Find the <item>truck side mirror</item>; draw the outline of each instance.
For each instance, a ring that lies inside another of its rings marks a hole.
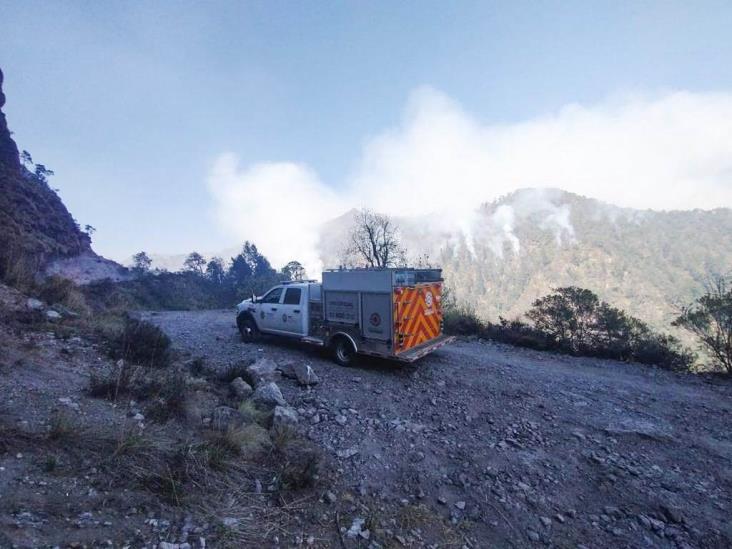
[[[256,295],[253,293],[252,292],[251,299],[252,303],[256,303],[257,301]]]

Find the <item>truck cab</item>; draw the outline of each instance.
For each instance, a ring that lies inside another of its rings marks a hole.
[[[308,335],[310,330],[310,305],[311,301],[320,302],[321,290],[321,285],[311,281],[282,283],[272,288],[263,295],[258,297],[254,296],[239,303],[237,307],[237,324],[244,339],[253,339],[257,333],[264,333],[295,337],[304,337]]]

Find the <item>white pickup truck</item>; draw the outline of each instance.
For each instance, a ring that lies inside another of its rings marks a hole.
[[[442,279],[440,269],[404,269],[365,269],[333,270],[323,272],[323,282],[311,281],[284,282],[272,288],[262,296],[244,300],[237,307],[237,325],[244,341],[252,342],[262,333],[299,339],[303,342],[329,348],[340,365],[350,365],[357,354],[378,356],[411,362],[453,340],[442,333],[442,310],[441,305]]]

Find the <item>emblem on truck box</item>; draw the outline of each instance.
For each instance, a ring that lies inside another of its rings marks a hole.
[[[433,296],[431,292],[427,290],[425,297],[425,303],[427,307],[427,308],[431,308],[433,304]]]
[[[379,314],[377,313],[372,313],[369,320],[370,320],[370,324],[375,327],[379,326],[381,323],[381,318]]]

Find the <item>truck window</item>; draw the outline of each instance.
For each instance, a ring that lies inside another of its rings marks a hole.
[[[299,305],[301,297],[301,288],[287,288],[285,293],[284,304],[293,305]]]
[[[273,289],[269,292],[262,298],[261,303],[279,303],[283,288],[282,287],[278,287]]]

